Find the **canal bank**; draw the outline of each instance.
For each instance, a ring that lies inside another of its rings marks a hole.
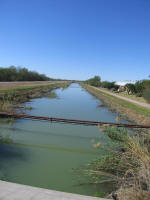
[[[39,98],[45,95],[50,91],[61,87],[64,88],[68,87],[71,83],[70,81],[65,81],[57,82],[53,81],[49,82],[36,82],[32,81],[34,82],[19,82],[13,83],[11,84],[7,82],[6,83],[4,82],[0,83],[0,110],[10,111],[15,109],[19,104],[30,100],[31,99],[35,98]],[[11,86],[12,84],[12,88]]]
[[[81,86],[97,98],[103,101],[106,106],[111,110],[114,112],[117,112],[119,116],[126,120],[140,124],[150,124],[150,109],[143,107],[142,107],[131,102],[129,102],[123,99],[121,99],[104,91],[100,90],[99,89],[83,83],[80,83]]]

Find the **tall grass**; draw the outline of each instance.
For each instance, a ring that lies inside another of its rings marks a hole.
[[[150,199],[150,136],[143,133],[140,134],[138,133],[133,136],[133,134],[122,128],[108,127],[100,127],[100,131],[104,131],[109,143],[104,145],[102,141],[98,143],[102,145],[95,145],[95,147],[100,148],[101,152],[103,148],[103,154],[101,153],[99,157],[88,165],[84,172],[87,175],[91,178],[94,184],[103,184],[110,183],[113,185],[112,189],[112,193],[107,196],[117,200],[146,200]]]

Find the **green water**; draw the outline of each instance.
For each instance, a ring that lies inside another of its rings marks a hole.
[[[79,185],[79,183],[85,183],[89,181],[87,177],[85,177],[81,174],[74,173],[72,169],[77,169],[84,166],[94,159],[100,156],[99,150],[94,148],[91,140],[94,139],[98,141],[103,137],[103,133],[100,133],[97,127],[55,123],[26,120],[21,119],[9,124],[0,123],[1,132],[10,136],[13,141],[13,144],[0,144],[0,169],[1,177],[9,181],[34,186],[62,191],[87,195],[93,195],[99,191],[108,191],[111,186],[107,185]],[[72,84],[66,90],[59,89],[55,90],[58,98],[56,99],[46,98],[46,97],[35,99],[28,103],[25,105],[33,107],[33,109],[29,111],[25,111],[27,114],[36,115],[57,117],[87,120],[94,120],[115,122],[116,114],[111,112],[105,107],[98,107],[102,102],[98,100],[91,95],[77,84]]]

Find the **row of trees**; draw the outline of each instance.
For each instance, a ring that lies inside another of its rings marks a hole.
[[[150,80],[140,80],[142,81],[137,81],[135,84],[129,83],[124,86],[124,87],[128,94],[134,94],[139,97],[143,97],[148,101],[150,102]],[[120,86],[115,84],[115,82],[103,81],[100,80],[102,79],[98,76],[94,76],[93,78],[87,80],[86,83],[87,83],[93,86],[106,88],[112,90],[116,91],[118,90]]]
[[[119,86],[114,83],[116,82],[102,81],[101,80],[100,76],[95,76],[92,78],[87,80],[86,83],[96,87],[101,87],[109,89],[118,90],[119,88]]]
[[[11,66],[7,68],[4,68],[0,67],[0,79],[1,83],[3,81],[44,81],[53,80],[43,74],[39,74],[39,73],[34,71],[30,71],[26,68]]]

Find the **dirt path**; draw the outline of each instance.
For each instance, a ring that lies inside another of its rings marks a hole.
[[[129,99],[129,98],[118,95],[111,92],[107,91],[104,89],[99,88],[91,86],[95,89],[101,91],[104,93],[111,95],[118,98],[132,103],[140,106],[143,107],[150,109],[150,104],[142,102],[136,101],[137,100]]]

